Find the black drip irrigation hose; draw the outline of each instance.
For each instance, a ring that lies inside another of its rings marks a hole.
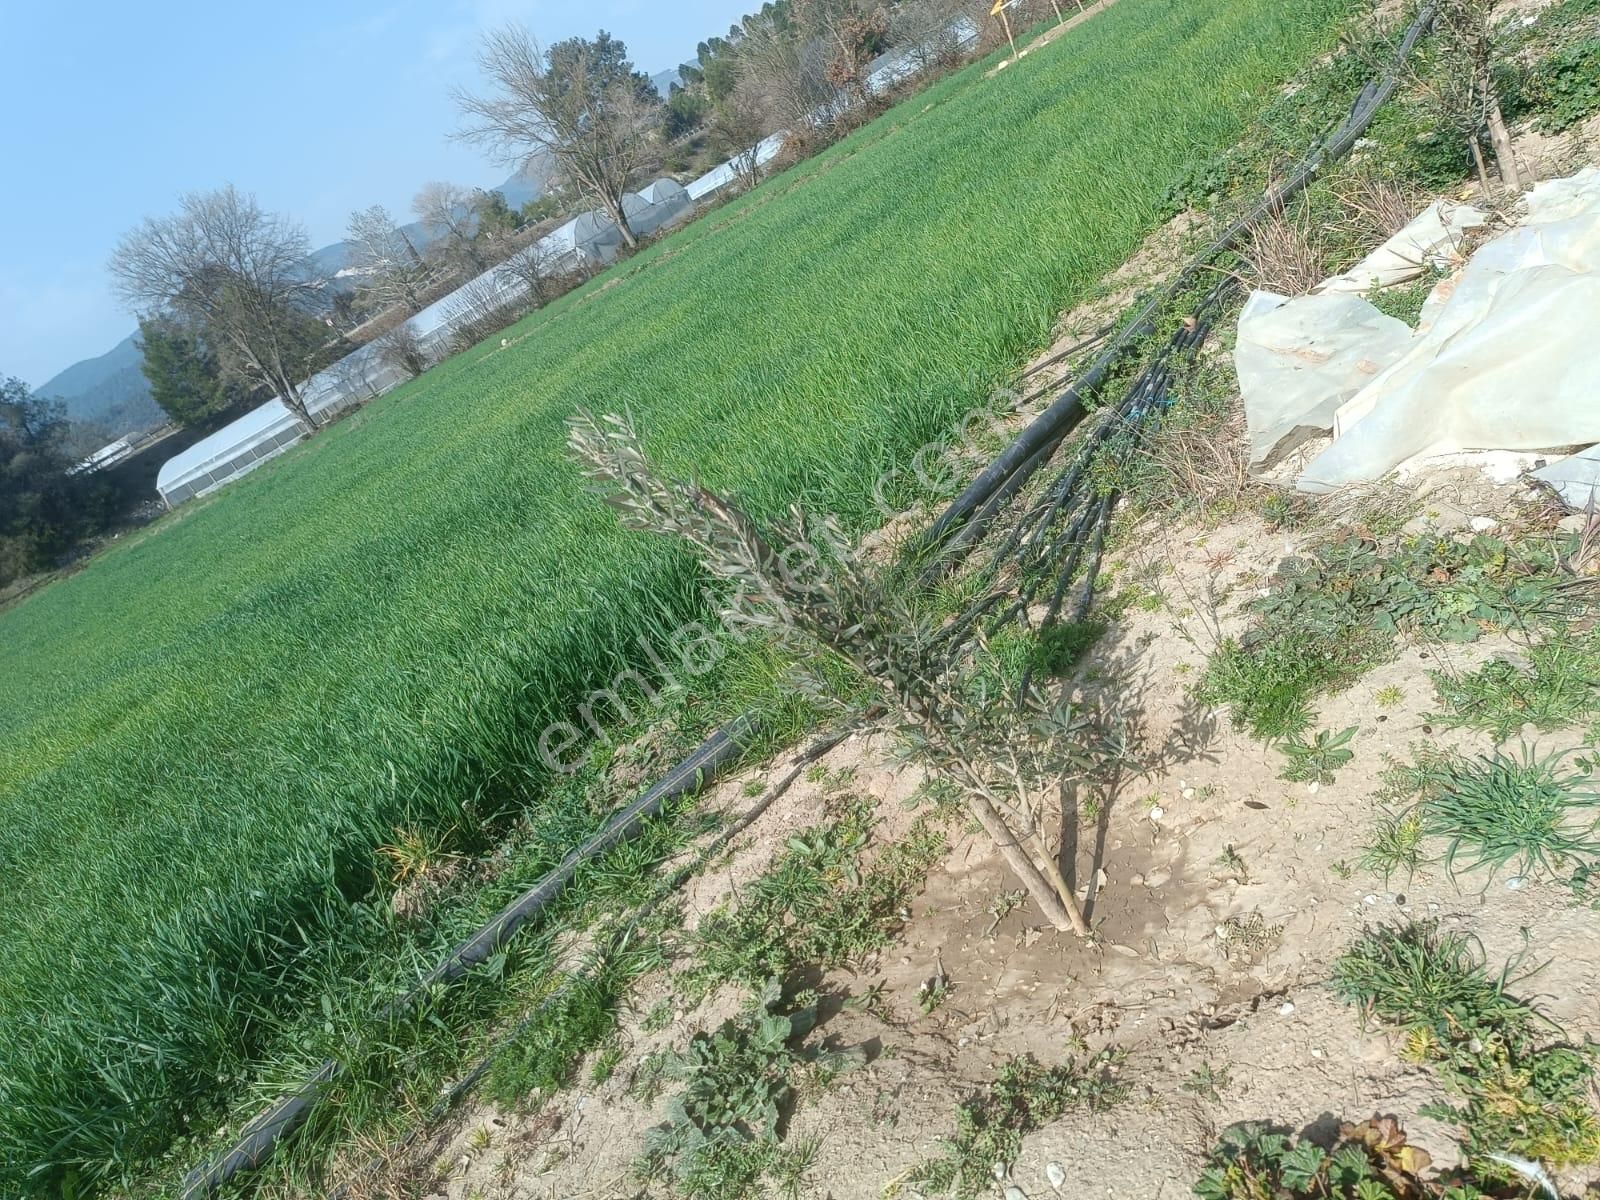
[[[531,889],[505,907],[468,940],[459,945],[409,991],[377,1012],[376,1019],[390,1019],[411,1009],[433,987],[456,980],[487,961],[525,925],[559,897],[583,865],[637,835],[648,820],[654,819],[674,800],[700,792],[725,767],[738,759],[753,741],[758,721],[748,713],[715,732],[670,772],[611,819],[602,829],[571,851]],[[251,1120],[228,1149],[189,1173],[183,1184],[183,1200],[204,1200],[237,1174],[258,1168],[302,1123],[343,1069],[339,1061],[328,1059],[294,1091]]]
[[[1276,213],[1310,184],[1327,164],[1347,155],[1398,86],[1400,67],[1432,26],[1436,6],[1426,4],[1406,32],[1385,75],[1365,85],[1342,124],[1305,159],[1293,177],[1268,192],[1247,214],[1232,224],[1136,313],[1077,378],[1003,451],[951,503],[917,543],[918,552],[931,558],[930,579],[948,568],[982,537],[956,538],[957,533],[986,514],[997,493],[1015,494],[1088,413],[1085,401],[1102,387],[1113,367],[1137,339],[1154,331],[1156,315],[1171,299],[1190,287],[1218,256],[1233,248],[1248,230],[1266,216]]]
[[[344,1182],[327,1193],[327,1200],[347,1200],[356,1184],[380,1170],[386,1162],[416,1142],[426,1130],[444,1117],[487,1073],[500,1053],[519,1039],[539,1018],[563,1000],[577,984],[583,970],[598,974],[608,957],[621,952],[641,924],[669,897],[709,863],[785,794],[806,768],[836,747],[859,728],[860,721],[853,721],[817,738],[791,762],[790,769],[757,800],[739,819],[718,833],[694,858],[661,883],[645,902],[635,909],[626,924],[603,938],[603,945],[592,954],[590,963],[553,994],[549,995],[492,1046],[467,1073],[438,1098],[419,1123],[387,1153],[375,1155]],[[880,710],[870,709],[860,719],[869,720]]]

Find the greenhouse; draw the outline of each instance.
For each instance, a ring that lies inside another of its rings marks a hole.
[[[694,202],[684,187],[671,179],[664,178],[656,181],[639,193],[631,193],[623,197],[623,207],[631,230],[638,236],[650,236],[681,223],[693,214]]]
[[[305,430],[295,415],[279,399],[273,399],[195,444],[165,463],[158,474],[157,489],[165,503],[171,507],[197,496],[203,495],[248,472],[304,438]]]
[[[275,398],[169,460],[158,474],[157,489],[169,507],[207,493],[240,476],[303,439],[307,435],[291,411]],[[450,353],[453,334],[525,300],[530,286],[519,272],[492,268],[415,314],[406,322],[427,356],[434,360]],[[384,361],[380,346],[371,342],[309,379],[303,389],[307,408],[320,423],[345,410],[381,395],[409,379],[407,371]],[[617,224],[597,210],[584,212],[521,253],[536,256],[550,274],[561,274],[607,264],[615,259],[624,241]],[[631,229],[639,236],[655,235],[685,221],[694,213],[693,193],[671,179],[660,179],[639,192],[625,195],[623,202]],[[775,155],[781,139],[761,143]]]
[[[737,181],[742,174],[766,165],[776,157],[783,147],[785,136],[782,132],[770,135],[738,157],[711,170],[686,186],[685,190],[691,201],[698,201],[723,189]]]

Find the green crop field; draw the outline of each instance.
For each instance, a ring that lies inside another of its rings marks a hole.
[[[701,606],[689,563],[659,542],[620,533],[612,515],[584,493],[563,449],[563,420],[575,407],[631,408],[654,450],[768,515],[799,498],[866,526],[872,481],[902,455],[944,430],[1048,338],[1053,318],[1132,252],[1159,219],[1161,196],[1186,162],[1228,145],[1284,79],[1328,45],[1349,0],[1127,0],[988,80],[984,63],[940,83],[823,154],[629,261],[487,345],[452,360],[214,498],[189,507],[0,616],[0,1193],[40,1191],[71,1167],[100,1178],[146,1169],[217,1093],[234,1085],[280,1016],[317,1004],[306,984],[319,939],[336,937],[350,898],[373,886],[376,851],[400,826],[458,831],[539,801],[538,733],[631,658],[639,633],[666,629]]]

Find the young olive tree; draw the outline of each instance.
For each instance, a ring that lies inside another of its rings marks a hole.
[[[673,481],[656,472],[627,420],[579,413],[569,423],[569,445],[588,477],[629,528],[681,538],[692,546],[711,575],[727,588],[732,619],[753,623],[805,660],[830,655],[843,659],[867,682],[873,699],[915,759],[959,786],[969,810],[1054,927],[1086,936],[1089,932],[1076,897],[1064,878],[1050,837],[1048,814],[1066,779],[1082,775],[1094,762],[1086,747],[1087,723],[1036,691],[1024,696],[1020,711],[991,683],[970,649],[955,655],[936,644],[935,631],[904,592],[861,563],[835,523],[794,510],[788,520],[773,526],[770,540],[740,509],[702,487]],[[817,700],[831,703],[832,696],[816,675],[801,682]]]
[[[520,165],[544,155],[574,191],[592,199],[616,224],[628,246],[638,245],[622,203],[629,184],[647,167],[662,106],[649,80],[627,60],[625,45],[602,30],[594,40],[574,38],[543,48],[524,27],[511,25],[486,35],[478,60],[494,89],[484,96],[457,89],[454,97],[465,119],[459,137],[488,147],[505,163]]]
[[[289,219],[262,211],[254,199],[229,185],[215,191],[188,193],[173,216],[148,218],[119,242],[109,266],[116,291],[140,317],[170,316],[203,333],[229,373],[253,387],[260,385],[279,397],[309,431],[316,425],[305,404],[301,386],[327,338],[325,326],[313,316],[322,304],[326,281],[315,273],[309,261],[310,245],[303,227]]]
[[[1439,121],[1468,142],[1482,187],[1491,190],[1479,140],[1487,133],[1502,182],[1515,192],[1521,189],[1520,173],[1502,110],[1493,73],[1494,39],[1492,19],[1497,0],[1437,0],[1434,24],[1434,54],[1413,59],[1407,69],[1412,81],[1429,100]]]

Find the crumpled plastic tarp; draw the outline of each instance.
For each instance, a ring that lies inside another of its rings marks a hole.
[[[1401,356],[1340,407],[1334,418],[1335,441],[1309,464],[1297,482],[1302,491],[1323,491],[1352,482],[1376,480],[1413,457],[1479,449],[1535,450],[1600,443],[1600,170],[1589,168],[1573,177],[1540,185],[1528,196],[1525,222],[1479,249],[1457,276],[1440,284],[1425,309],[1421,327]],[[1331,367],[1306,373],[1304,402],[1310,405],[1313,375],[1324,398],[1339,396],[1348,375]],[[1336,322],[1335,294],[1309,298],[1325,305],[1330,330]],[[1247,408],[1263,403],[1242,380]]]
[[[1348,272],[1327,279],[1313,289],[1314,293],[1350,293],[1363,294],[1418,279],[1427,269],[1449,269],[1454,266],[1468,232],[1485,224],[1488,218],[1481,210],[1469,205],[1442,199],[1432,204],[1405,227]]]
[[[1568,508],[1576,512],[1600,511],[1600,446],[1593,446],[1579,453],[1548,464],[1531,472],[1534,477],[1549,485]]]
[[[1251,467],[1268,468],[1311,436],[1331,429],[1336,410],[1405,352],[1413,333],[1404,322],[1384,314],[1366,300],[1352,295],[1301,296],[1292,300],[1272,292],[1255,291],[1247,301],[1240,318],[1234,358],[1241,385],[1251,442]]]

